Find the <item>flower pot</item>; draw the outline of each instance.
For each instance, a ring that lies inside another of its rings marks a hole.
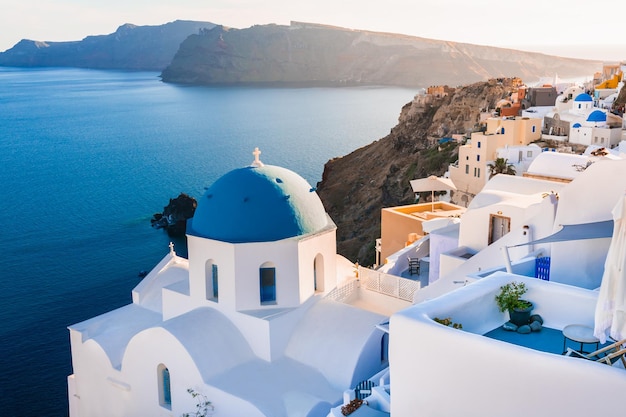
[[[509,310],[510,321],[516,325],[520,326],[529,324],[530,320],[531,313],[533,309],[533,305],[529,301],[529,307],[522,309],[513,309]]]

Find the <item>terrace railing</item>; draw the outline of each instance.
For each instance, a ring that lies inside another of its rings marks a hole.
[[[414,293],[421,288],[420,282],[376,271],[359,265],[358,270],[358,275],[362,287],[366,289],[398,298],[403,300],[413,302]]]
[[[351,296],[358,287],[359,283],[357,279],[353,279],[349,281],[349,282],[342,286],[337,287],[327,294],[325,298],[340,302],[347,302]]]

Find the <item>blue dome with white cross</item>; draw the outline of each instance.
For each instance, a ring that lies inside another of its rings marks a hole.
[[[188,221],[188,234],[231,243],[264,242],[274,241],[299,236],[320,231],[329,225],[330,220],[316,191],[307,181],[293,171],[281,167],[261,164],[257,156],[255,162],[250,166],[233,170],[225,174],[209,187],[199,201],[193,218]]]

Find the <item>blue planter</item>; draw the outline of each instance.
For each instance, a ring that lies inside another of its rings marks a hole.
[[[509,310],[510,321],[516,325],[520,326],[529,324],[530,320],[531,313],[533,309],[532,303],[530,303],[530,306],[524,309],[515,309]]]

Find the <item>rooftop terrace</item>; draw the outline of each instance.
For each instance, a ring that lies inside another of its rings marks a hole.
[[[565,326],[578,323],[592,328],[598,292],[537,279],[499,272],[457,290],[411,307],[392,316],[390,322],[390,358],[394,373],[392,413],[400,415],[411,415],[412,410],[419,410],[422,415],[462,415],[466,416],[505,415],[509,417],[536,415],[597,415],[623,408],[622,400],[606,394],[626,391],[626,370],[562,355],[564,339],[561,332]],[[531,300],[535,306],[534,313],[542,315],[545,329],[538,333],[525,335],[499,331],[500,327],[508,320],[508,315],[499,311],[494,299],[501,285],[511,281],[524,281],[529,289],[524,298]],[[434,322],[434,317],[447,318],[463,326],[462,331]],[[393,367],[394,363],[402,363],[400,367]],[[455,401],[448,400],[453,394]],[[596,398],[603,401],[589,401]]]

